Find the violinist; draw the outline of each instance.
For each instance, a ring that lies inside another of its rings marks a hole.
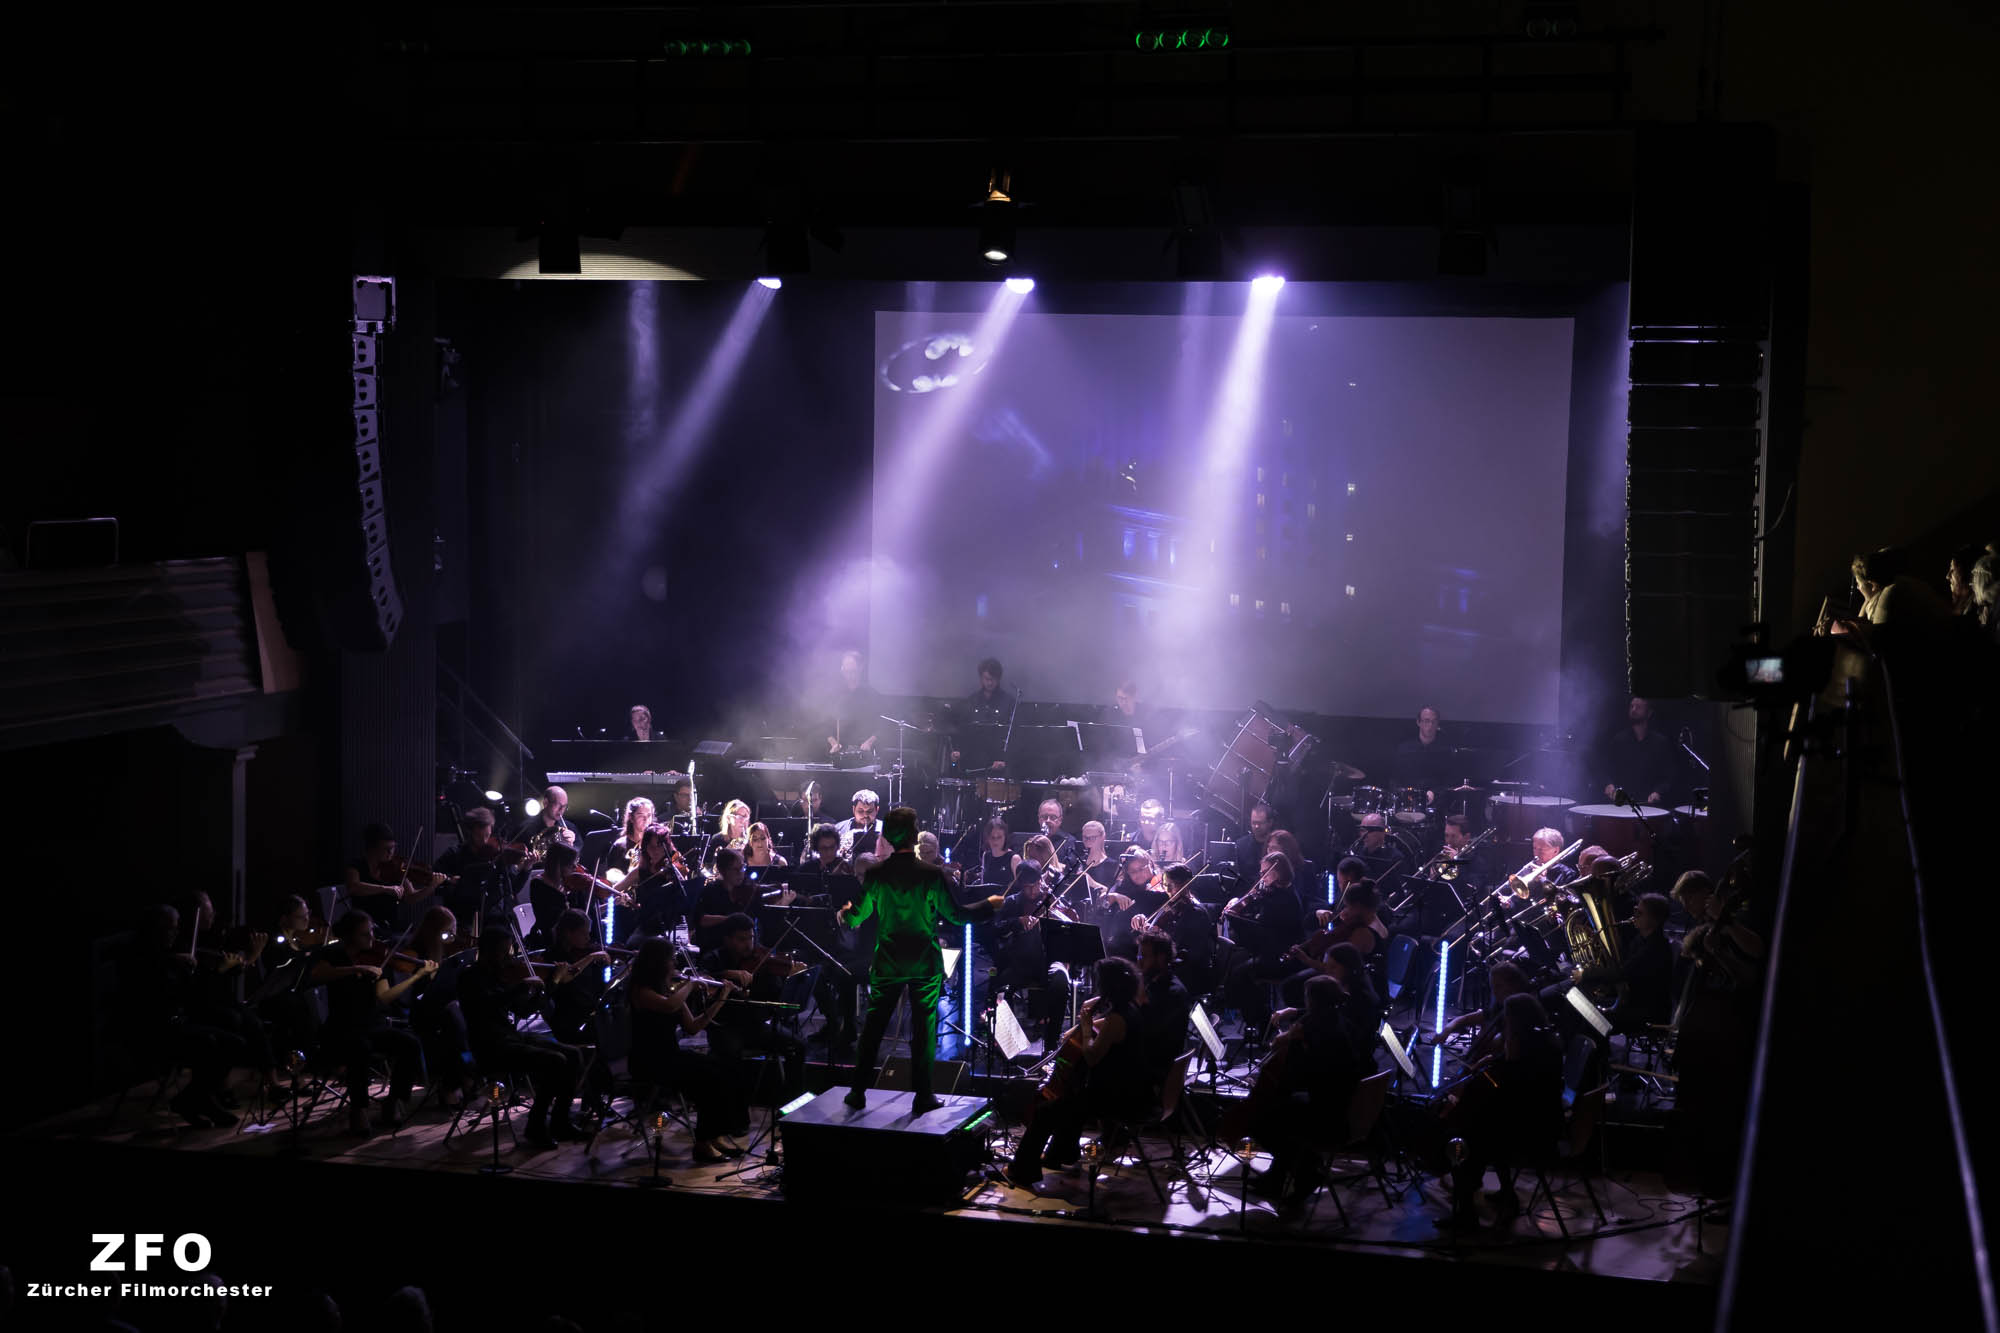
[[[603,873],[605,869],[615,869],[627,875],[636,869],[645,830],[655,822],[656,808],[651,798],[642,795],[629,798],[624,808],[620,836],[612,842],[606,852],[604,865],[597,868],[596,873]]]
[[[995,914],[993,929],[998,966],[991,982],[995,993],[1014,991],[1025,997],[1028,1021],[1041,1028],[1046,1049],[1053,1051],[1060,1042],[1065,992],[1061,976],[1051,977],[1040,924],[1053,910],[1065,920],[1074,919],[1066,910],[1048,902],[1053,892],[1042,857],[1053,857],[1053,848],[1047,839],[1039,835],[1029,840],[1012,884]]]
[[[638,859],[618,887],[636,900],[636,934],[643,936],[666,934],[686,915],[688,886],[686,864],[675,849],[669,828],[665,823],[653,822],[646,826],[640,837]],[[618,916],[621,923],[628,918],[622,909]]]
[[[1224,988],[1225,1002],[1242,1013],[1246,1029],[1262,1029],[1270,1017],[1268,985],[1296,969],[1288,952],[1303,936],[1304,910],[1293,884],[1291,863],[1281,851],[1264,854],[1257,883],[1247,894],[1226,904],[1223,915],[1238,955],[1229,966]]]
[[[371,823],[362,830],[363,855],[346,866],[344,896],[349,903],[378,914],[385,921],[395,918],[397,905],[406,899],[416,897],[416,891],[407,875],[406,864],[397,857],[397,841],[393,830],[387,824]]]
[[[529,901],[533,909],[534,923],[528,937],[539,944],[552,940],[555,921],[573,905],[572,895],[565,881],[577,865],[577,855],[573,847],[559,840],[547,844],[540,870],[529,883]]]
[[[631,972],[629,998],[632,1020],[629,1068],[636,1088],[680,1091],[695,1108],[693,1157],[698,1164],[713,1164],[743,1151],[735,1136],[750,1132],[749,1104],[734,1066],[726,1065],[711,1052],[683,1048],[680,1037],[698,1034],[711,1025],[735,991],[733,983],[723,981],[704,994],[692,978],[681,975],[670,939],[650,938],[641,946]]]
[[[271,1044],[266,1030],[254,1007],[236,999],[236,981],[256,975],[269,937],[261,931],[230,939],[217,929],[213,901],[205,891],[196,890],[184,896],[179,910],[184,932],[179,951],[195,960],[187,980],[186,1011],[189,1021],[229,1032],[244,1044],[248,1066],[258,1071],[267,1097],[275,1099],[286,1095],[278,1080]],[[215,1097],[226,1108],[235,1109],[233,1096],[224,1088]]]
[[[726,1063],[738,1064],[746,1050],[773,1055],[780,1058],[784,1075],[784,1100],[789,1100],[804,1091],[804,1042],[777,1027],[770,1010],[738,1004],[726,1008],[709,1031],[709,1048]],[[702,958],[707,974],[732,983],[746,1000],[776,1001],[781,988],[780,975],[765,967],[755,939],[756,922],[748,914],[737,912],[727,916],[718,929],[716,947]]]
[[[236,1117],[220,1103],[231,1068],[248,1060],[241,1038],[230,1032],[188,1020],[185,1005],[188,980],[196,960],[176,949],[181,916],[171,905],[159,904],[146,910],[131,944],[119,961],[119,995],[123,1018],[122,1035],[136,1056],[160,1065],[170,1061],[190,1067],[191,1080],[169,1103],[172,1110],[196,1128],[235,1125]]]
[[[1551,1150],[1562,1125],[1563,1049],[1540,1002],[1531,994],[1512,994],[1501,1009],[1502,1035],[1499,1052],[1482,1063],[1454,1096],[1446,1120],[1447,1130],[1462,1146],[1462,1154],[1453,1168],[1454,1210],[1450,1220],[1439,1224],[1454,1229],[1478,1226],[1476,1199],[1488,1165],[1494,1166],[1499,1174],[1496,1220],[1504,1224],[1519,1215],[1520,1204],[1514,1188],[1513,1163]]]
[[[477,960],[460,977],[459,999],[472,1051],[484,1076],[499,1079],[526,1074],[535,1090],[524,1141],[537,1148],[550,1149],[559,1141],[583,1136],[570,1120],[570,1106],[583,1066],[582,1053],[574,1047],[518,1030],[515,1016],[534,1009],[533,993],[543,982],[519,955],[511,932],[490,927],[479,937]]]
[[[1081,867],[1089,878],[1096,892],[1109,888],[1116,882],[1120,869],[1119,861],[1106,850],[1107,832],[1105,825],[1098,820],[1089,820],[1082,827],[1080,837],[1082,846]]]
[[[1348,1109],[1361,1077],[1373,1072],[1372,1063],[1357,1057],[1356,1044],[1345,1016],[1349,992],[1334,975],[1314,976],[1303,988],[1303,1009],[1286,1009],[1273,1016],[1273,1027],[1281,1030],[1272,1040],[1272,1051],[1253,1081],[1247,1127],[1250,1136],[1273,1151],[1272,1168],[1252,1186],[1272,1191],[1289,1187],[1288,1198],[1295,1201],[1309,1195],[1319,1182],[1305,1172],[1308,1145],[1316,1139],[1344,1138]]]
[[[1101,895],[1101,914],[1106,934],[1106,952],[1130,959],[1137,958],[1136,927],[1130,923],[1133,917],[1144,918],[1164,905],[1169,893],[1162,875],[1149,853],[1135,846],[1129,848],[1123,857],[1120,877]]]
[[[566,789],[551,785],[543,790],[540,810],[515,831],[512,841],[523,844],[530,858],[541,857],[560,834],[567,833],[570,845],[574,848],[578,836],[573,825],[565,819],[568,802]]]
[[[849,881],[854,879],[854,872],[849,862],[841,854],[839,832],[833,825],[823,823],[814,827],[807,840],[809,854],[801,863],[793,877],[802,895],[815,899],[824,899],[832,906],[848,900],[859,882],[835,884],[835,880]]]
[[[317,1039],[317,1014],[305,994],[312,951],[324,944],[325,929],[313,923],[309,906],[303,896],[289,895],[268,943],[255,961],[249,964],[254,976],[253,997],[274,1048],[287,1051],[310,1049]]]
[[[1362,954],[1350,942],[1338,941],[1327,946],[1317,962],[1284,982],[1280,991],[1286,1003],[1295,1007],[1304,1005],[1306,991],[1315,976],[1328,976],[1340,984],[1343,998],[1340,1007],[1341,1019],[1357,1058],[1373,1073],[1373,1057],[1385,1008],[1380,999]]]
[[[390,1064],[390,1093],[381,1123],[392,1128],[400,1125],[406,1116],[409,1096],[421,1062],[421,1044],[414,1034],[391,1026],[386,1008],[437,967],[425,962],[393,985],[382,969],[387,951],[377,950],[373,919],[366,911],[352,910],[335,925],[334,940],[314,957],[311,982],[327,987],[327,1016],[323,1031],[325,1050],[346,1069],[350,1133],[369,1134],[368,1103],[371,1061],[379,1055]]]
[[[611,965],[611,954],[593,943],[591,917],[572,907],[557,919],[553,941],[544,958],[554,966],[548,969],[546,1015],[550,1031],[558,1042],[583,1049],[597,1046],[595,1017],[606,990],[605,969]],[[585,1072],[585,1100],[583,1108],[587,1117],[600,1111],[610,1098],[612,1079],[607,1063],[601,1058],[590,1062]]]
[[[1038,1184],[1045,1169],[1064,1170],[1081,1158],[1079,1134],[1089,1117],[1144,1118],[1154,1095],[1149,1081],[1142,1021],[1137,1005],[1141,982],[1139,970],[1129,959],[1107,957],[1096,964],[1096,996],[1087,1003],[1078,1024],[1065,1037],[1059,1064],[1068,1061],[1080,1083],[1064,1095],[1037,1100],[1007,1171],[1008,1180],[1027,1189]]]
[[[423,1045],[428,1081],[442,1087],[441,1101],[456,1106],[463,1097],[464,1085],[472,1070],[472,1059],[463,1017],[456,1004],[458,983],[472,951],[458,946],[458,919],[443,905],[429,909],[402,955],[385,961],[385,974],[393,982],[430,963],[436,968],[430,975],[417,977],[415,986],[404,998],[410,1025]]]
[[[1132,932],[1143,934],[1150,919],[1153,928],[1167,935],[1175,945],[1175,970],[1183,985],[1194,993],[1205,993],[1212,985],[1217,939],[1212,909],[1182,890],[1196,878],[1194,870],[1184,863],[1167,867],[1161,874],[1161,886],[1170,900],[1178,892],[1180,897],[1169,906],[1152,914],[1133,913],[1130,923]]]
[[[510,868],[507,863],[512,858],[494,837],[495,816],[489,808],[481,806],[466,810],[460,821],[462,841],[438,857],[436,868],[442,878],[440,896],[456,915],[468,915],[477,911],[490,899],[502,897]]]

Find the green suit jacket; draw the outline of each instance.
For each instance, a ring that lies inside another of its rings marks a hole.
[[[871,974],[876,981],[912,980],[942,973],[943,959],[936,937],[940,921],[959,927],[987,912],[959,906],[942,871],[919,860],[912,851],[896,852],[868,871],[852,910],[841,918],[844,925],[860,926],[872,918],[877,920],[877,941]]]

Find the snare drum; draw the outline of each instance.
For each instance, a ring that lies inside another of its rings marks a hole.
[[[1653,838],[1665,832],[1668,812],[1660,807],[1640,806],[1638,814],[1630,807],[1606,804],[1574,805],[1566,812],[1571,840],[1582,839],[1586,845],[1599,845],[1613,857],[1622,857],[1631,853],[1651,849]]]
[[[1386,813],[1392,808],[1389,793],[1382,788],[1373,786],[1358,786],[1353,789],[1350,809],[1356,814],[1377,813]]]
[[[1565,811],[1575,804],[1571,799],[1558,796],[1505,794],[1487,798],[1486,815],[1488,825],[1499,829],[1498,838],[1501,843],[1529,843],[1535,832],[1544,827],[1560,827]]]

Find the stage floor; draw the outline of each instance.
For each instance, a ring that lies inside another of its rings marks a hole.
[[[1184,1169],[1162,1169],[1172,1152],[1165,1138],[1144,1140],[1166,1197],[1163,1203],[1136,1158],[1104,1156],[1095,1167],[1048,1174],[1034,1190],[1011,1185],[998,1175],[1017,1129],[994,1114],[983,1125],[995,1163],[947,1214],[1050,1226],[1113,1226],[1156,1235],[1165,1232],[1326,1245],[1376,1253],[1510,1265],[1642,1281],[1712,1283],[1717,1279],[1728,1234],[1722,1206],[1671,1188],[1653,1172],[1612,1170],[1594,1180],[1602,1222],[1582,1186],[1573,1182],[1555,1191],[1569,1235],[1566,1240],[1546,1199],[1507,1226],[1491,1225],[1492,1201],[1482,1199],[1482,1227],[1467,1232],[1441,1233],[1433,1223],[1448,1211],[1445,1185],[1427,1175],[1416,1185],[1391,1183],[1388,1198],[1368,1179],[1341,1188],[1347,1223],[1322,1189],[1306,1206],[1280,1206],[1253,1187],[1271,1163],[1262,1152],[1243,1157],[1222,1148],[1191,1149]],[[289,1156],[318,1163],[354,1163],[418,1173],[474,1174],[496,1159],[492,1119],[447,1141],[452,1111],[426,1107],[398,1132],[357,1139],[345,1133],[345,1115],[329,1099],[296,1130],[281,1111],[261,1126],[248,1118],[234,1130],[187,1128],[155,1101],[152,1085],[139,1085],[112,1114],[112,1099],[39,1123],[22,1136],[244,1158]],[[531,1150],[500,1129],[498,1161],[513,1170],[504,1180],[572,1181],[579,1189],[632,1189],[656,1173],[653,1155],[637,1127],[613,1123],[592,1144],[570,1143],[548,1151]],[[685,1131],[670,1126],[661,1140],[657,1170],[677,1196],[782,1201],[782,1167],[758,1155],[769,1146],[770,1111],[755,1111],[758,1154],[718,1166],[694,1163]],[[850,1184],[857,1203],[881,1186],[863,1173]],[[822,1086],[830,1071],[814,1064],[809,1081]],[[1532,1179],[1524,1174],[1518,1186],[1524,1204]]]

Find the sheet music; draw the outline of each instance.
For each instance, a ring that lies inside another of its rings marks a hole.
[[[1579,988],[1573,985],[1568,990],[1565,997],[1584,1019],[1592,1025],[1601,1036],[1609,1036],[1612,1026],[1609,1020],[1599,1008],[1591,1002]]]
[[[1417,1078],[1417,1071],[1391,1024],[1385,1020],[1380,1027],[1380,1037],[1404,1076],[1413,1080]]]
[[[946,947],[941,950],[943,959],[943,971],[945,979],[951,980],[963,949]]]
[[[1029,1047],[1029,1040],[1009,1005],[1003,998],[996,1002],[994,1029],[996,1044],[1005,1058],[1012,1059],[1018,1056]]]
[[[1201,1005],[1197,1003],[1191,1009],[1190,1018],[1203,1044],[1210,1053],[1211,1058],[1219,1062],[1223,1055],[1223,1043]]]

